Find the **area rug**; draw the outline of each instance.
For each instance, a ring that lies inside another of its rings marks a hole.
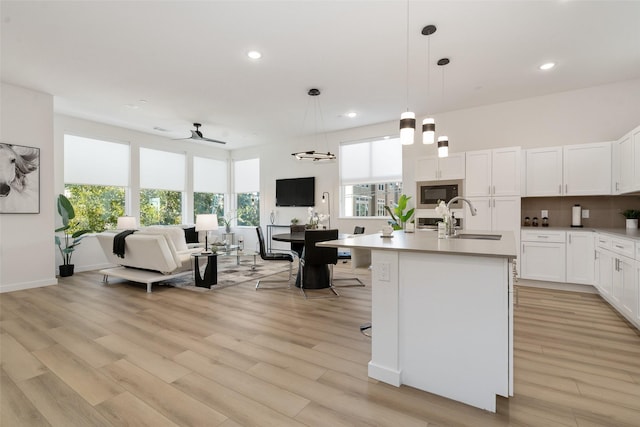
[[[218,257],[218,265],[217,284],[210,289],[202,287],[196,287],[194,283],[194,279],[192,275],[186,275],[173,279],[161,282],[158,284],[166,285],[197,292],[207,292],[237,285],[247,281],[256,281],[260,278],[284,272],[288,272],[289,268],[289,263],[281,262],[264,262],[258,258],[253,269],[253,258],[241,259],[240,265],[236,265],[236,257]]]

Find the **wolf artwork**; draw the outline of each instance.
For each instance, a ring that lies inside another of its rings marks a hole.
[[[39,177],[40,149],[38,148],[0,143],[0,213],[39,213]]]

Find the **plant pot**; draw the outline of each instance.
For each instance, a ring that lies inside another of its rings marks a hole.
[[[74,265],[72,264],[67,264],[65,265],[59,265],[59,272],[60,277],[68,277],[73,275],[74,273]]]
[[[638,227],[638,219],[626,219],[626,229],[637,229]]]

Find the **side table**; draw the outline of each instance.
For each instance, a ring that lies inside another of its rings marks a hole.
[[[195,281],[195,286],[209,288],[217,284],[217,253],[194,253],[190,255],[193,259],[193,270]],[[203,277],[201,274],[200,267],[200,259],[206,259],[206,264]]]

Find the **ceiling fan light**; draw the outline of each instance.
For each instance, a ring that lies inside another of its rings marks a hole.
[[[402,145],[412,145],[414,141],[415,123],[416,125],[415,114],[412,112],[405,112],[401,114],[400,127],[400,139]]]
[[[423,140],[423,144],[433,144],[435,141],[435,122],[434,118],[424,118],[422,124]]]
[[[438,147],[438,157],[442,158],[444,157],[448,157],[448,137],[446,136],[440,136],[437,143]]]

